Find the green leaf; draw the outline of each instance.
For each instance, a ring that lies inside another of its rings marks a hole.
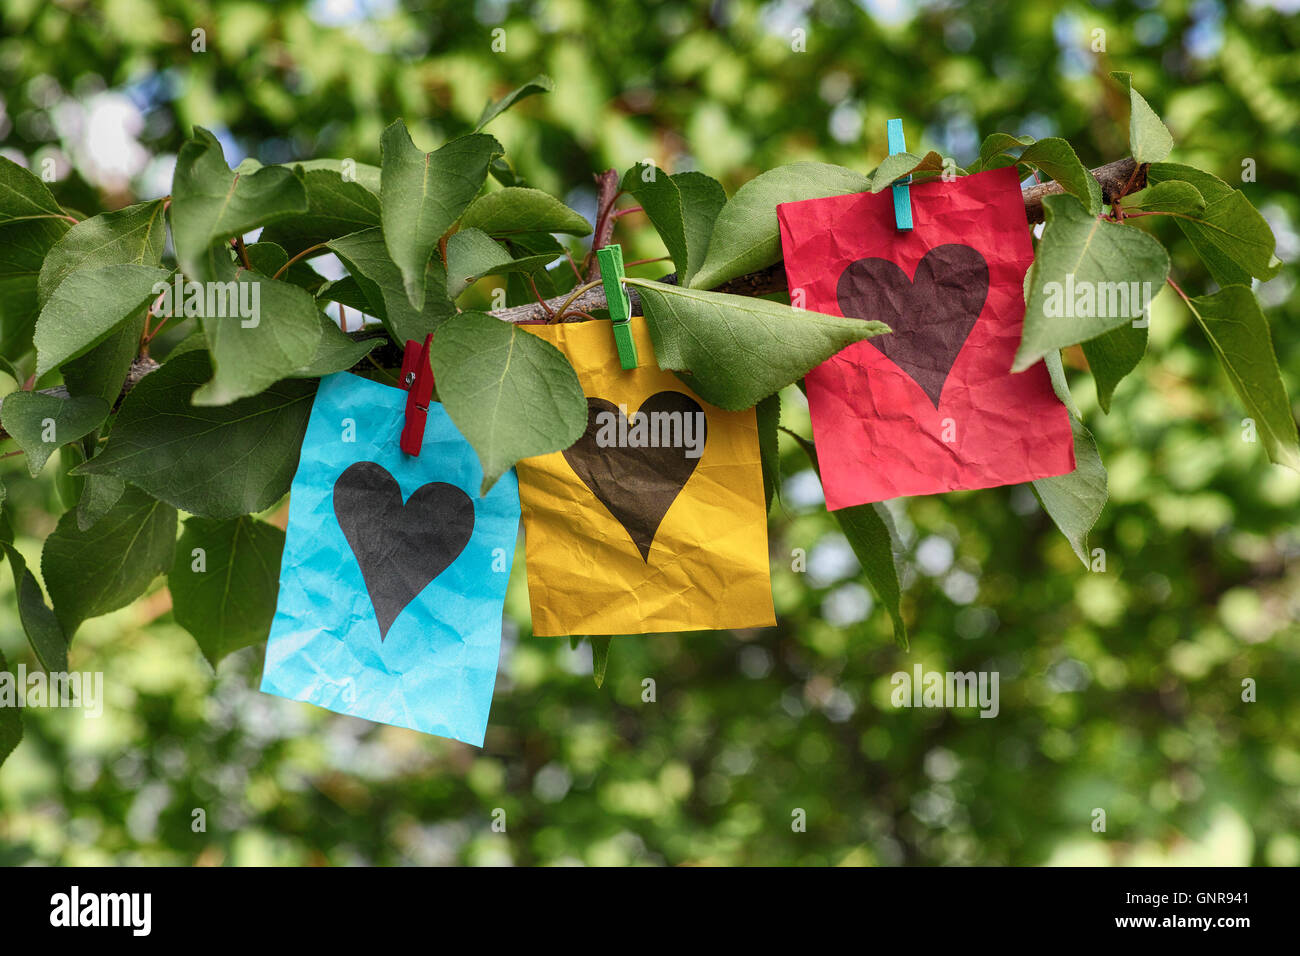
[[[612,637],[604,636],[588,636],[592,648],[593,662],[593,679],[597,688],[602,688],[605,679]]]
[[[1251,277],[1267,280],[1277,274],[1282,265],[1275,255],[1275,238],[1267,222],[1242,193],[1210,174],[1179,164],[1157,163],[1148,167],[1148,183],[1156,184],[1174,181],[1189,183],[1201,193],[1206,203],[1204,211],[1198,215],[1175,214],[1180,227],[1206,265],[1215,281],[1222,286],[1238,284],[1248,285]]]
[[[1032,166],[1060,184],[1066,192],[1076,197],[1092,215],[1100,214],[1103,203],[1103,197],[1100,185],[1080,160],[1072,147],[1065,139],[1050,137],[1038,141],[1027,147],[1016,162]]]
[[[489,165],[489,174],[501,185],[507,187],[527,185],[525,179],[517,174],[508,161],[503,157],[495,157]]]
[[[126,487],[125,482],[115,476],[107,474],[92,474],[86,476],[80,500],[77,507],[77,521],[79,529],[86,530],[108,513],[121,497]]]
[[[381,141],[382,159],[381,192],[383,237],[391,260],[398,267],[409,304],[418,312],[425,304],[427,268],[441,238],[462,215],[484,183],[491,159],[504,151],[492,136],[477,133],[455,139],[427,155],[414,146],[403,122],[399,119],[385,130]]]
[[[320,337],[314,358],[306,365],[295,370],[290,377],[299,378],[317,378],[351,368],[383,341],[378,337],[356,340],[344,333],[334,321],[327,316],[318,312],[317,317],[320,327]]]
[[[1250,287],[1233,285],[1213,294],[1191,298],[1190,308],[1262,437],[1270,460],[1300,472],[1300,442],[1290,403],[1273,348],[1268,324]]]
[[[704,262],[690,282],[692,288],[709,289],[733,278],[776,263],[781,257],[780,233],[775,206],[780,203],[863,192],[870,189],[872,181],[860,174],[842,167],[819,163],[803,162],[779,167],[761,174],[740,187],[721,210],[714,225]]]
[[[69,229],[67,221],[52,219],[39,219],[14,222],[0,227],[0,353],[13,357],[21,356],[31,348],[33,331],[40,308],[38,297],[38,277],[48,252]]]
[[[587,404],[579,379],[563,353],[548,342],[509,323],[478,312],[462,312],[445,324],[434,338],[430,357],[438,394],[454,424],[476,450],[483,470],[482,495],[519,459],[566,449],[581,436],[587,425]]]
[[[1152,185],[1123,199],[1123,208],[1127,211],[1143,211],[1181,213],[1197,217],[1204,213],[1206,201],[1199,191],[1190,183],[1175,180],[1171,180]]]
[[[621,188],[638,201],[658,233],[673,261],[679,285],[687,286],[704,262],[714,224],[726,201],[726,196],[720,184],[702,173],[688,172],[671,176],[652,166],[637,164],[624,175]]]
[[[69,640],[86,619],[108,613],[131,603],[143,593],[153,579],[171,565],[176,538],[177,514],[174,508],[134,487],[128,487],[113,507],[91,529],[80,530],[74,512],[65,513],[46,540],[41,561],[42,572],[58,620]]]
[[[542,270],[562,253],[556,252],[514,259],[506,248],[479,229],[471,227],[461,229],[451,236],[447,244],[447,297],[454,300],[472,283],[485,275],[506,274],[514,272],[535,273]]]
[[[780,400],[779,393],[773,393],[756,404],[756,418],[766,506],[770,510],[774,494],[779,489],[780,481],[779,425],[780,415]]]
[[[371,306],[365,311],[381,320],[393,341],[400,345],[411,339],[421,341],[455,313],[455,305],[445,296],[446,281],[441,262],[434,258],[427,266],[428,278],[425,285],[428,289],[422,310],[413,308],[408,300],[400,271],[390,258],[380,229],[369,229],[330,242],[329,246],[340,258],[356,280]]]
[[[663,242],[677,270],[679,284],[687,285],[690,265],[686,234],[684,201],[679,188],[669,175],[653,166],[639,163],[626,172],[621,183],[621,190],[632,195],[641,206]]]
[[[217,245],[260,226],[307,212],[307,194],[302,179],[283,166],[258,167],[254,164],[241,164],[240,171],[233,171],[227,166],[220,144],[211,133],[200,127],[195,127],[195,138],[186,142],[179,152],[174,173],[171,212],[173,239],[180,268],[189,278],[201,280],[212,278]]]
[[[158,294],[155,287],[165,285],[171,273],[164,268],[126,264],[117,264],[75,271],[57,287],[42,309],[37,322],[34,339],[38,357],[36,373],[40,376],[69,360],[84,354],[108,338],[128,320],[137,317]]]
[[[446,251],[448,280],[447,294],[452,300],[473,282],[493,269],[509,265],[514,261],[508,250],[479,229],[470,227],[461,229],[449,238]]]
[[[836,510],[832,513],[859,561],[877,601],[883,604],[892,621],[894,639],[899,646],[905,649],[909,646],[907,629],[901,613],[901,591],[893,548],[896,535],[892,530],[892,519],[884,505],[879,502]]]
[[[862,568],[868,584],[878,603],[884,606],[892,621],[894,639],[900,647],[907,649],[909,645],[908,633],[901,611],[901,587],[898,572],[895,543],[898,538],[892,517],[883,503],[872,503],[837,510],[832,512]],[[784,429],[803,449],[820,479],[820,467],[814,444],[797,433]]]
[[[1070,420],[1073,433],[1076,469],[1068,474],[1035,480],[1030,485],[1042,506],[1069,542],[1073,550],[1086,567],[1090,566],[1087,534],[1095,524],[1107,500],[1107,473],[1100,459],[1096,444],[1090,431],[1072,414]]]
[[[346,182],[355,182],[375,196],[379,196],[381,191],[381,171],[380,167],[364,163],[359,163],[351,159],[327,159],[320,159],[297,161],[292,164],[294,168],[299,169],[304,173],[310,173],[316,171],[327,171],[338,175]]]
[[[75,270],[118,264],[157,266],[161,260],[165,244],[166,230],[163,200],[157,200],[129,206],[87,219],[73,226],[50,250],[41,268],[38,283],[38,300],[43,305],[61,282]]]
[[[62,218],[66,215],[45,183],[33,173],[5,157],[0,156],[0,224],[35,219]]]
[[[507,235],[517,233],[559,233],[583,236],[592,233],[592,226],[586,219],[550,195],[540,190],[522,187],[509,187],[484,195],[473,201],[461,219],[461,228],[474,228],[491,235]]]
[[[1110,76],[1123,87],[1130,101],[1129,139],[1131,155],[1138,164],[1163,161],[1173,148],[1173,139],[1167,128],[1142,95],[1132,87],[1131,74],[1126,72],[1111,72]]]
[[[168,362],[190,351],[200,350],[207,356],[207,341],[201,328],[194,328],[169,350],[164,361]]]
[[[38,660],[47,671],[66,671],[68,642],[62,627],[46,602],[40,586],[21,553],[13,546],[12,533],[6,518],[0,531],[0,554],[8,558],[13,576],[20,623]]]
[[[21,741],[23,734],[23,727],[21,717],[21,709],[16,706],[0,706],[0,766],[16,748]],[[0,673],[8,673],[8,663],[0,652]],[[16,676],[9,679],[16,681]]]
[[[358,182],[345,180],[340,172],[323,169],[307,170],[299,163],[296,168],[306,188],[307,208],[305,213],[270,225],[261,234],[259,242],[274,242],[293,254],[298,254],[312,247],[342,236],[380,225],[380,198]]]
[[[302,259],[292,262],[287,251],[276,242],[260,241],[246,246],[245,252],[252,270],[268,278],[277,278],[303,289],[313,295],[327,280]],[[244,266],[232,258],[230,268],[222,272],[222,278],[233,278],[235,271]],[[328,249],[322,249],[321,254],[327,253]]]
[[[63,363],[61,371],[70,395],[100,398],[111,407],[116,404],[139,349],[145,321],[144,312],[123,322],[100,343],[81,356]]]
[[[511,273],[507,275],[507,306],[536,302],[533,286],[545,299],[570,292],[577,286],[578,278],[575,269],[560,267],[528,274],[526,283],[521,273]],[[549,233],[515,233],[502,240],[513,256],[522,259],[543,255],[565,256],[567,248]]]
[[[518,102],[530,96],[553,91],[554,83],[550,77],[544,74],[539,74],[526,83],[514,89],[504,97],[494,102],[490,101],[486,104],[476,124],[476,131],[481,129],[494,118]]]
[[[913,169],[913,180],[917,182],[929,182],[942,177],[951,170],[952,174],[958,176],[964,176],[969,174],[967,170],[955,165],[945,166],[947,160],[937,152],[930,151],[923,157],[921,162]]]
[[[1083,343],[1082,348],[1093,375],[1099,404],[1104,412],[1109,412],[1114,389],[1122,379],[1135,369],[1145,353],[1148,335],[1147,325],[1136,326],[1130,322]]]
[[[124,400],[104,450],[76,470],[80,475],[110,474],[141,487],[150,494],[194,515],[225,518],[263,511],[275,503],[289,490],[315,391],[315,381],[290,379],[276,383],[261,394],[222,406],[193,406],[190,397],[212,374],[207,352],[197,349],[172,358],[140,381]]]
[[[224,283],[229,306],[215,310],[227,314],[220,317],[204,315],[202,325],[214,366],[213,379],[194,393],[192,401],[197,405],[223,405],[257,394],[297,369],[305,367],[314,360],[322,335],[320,315],[312,296],[301,288],[240,269],[232,280]],[[244,310],[253,314],[248,319],[241,316]]]
[[[682,274],[680,266],[675,262],[678,273],[678,285],[688,286],[705,261],[715,223],[727,201],[726,193],[720,183],[703,173],[694,170],[675,174],[670,177],[680,193],[683,213],[687,256],[686,273]]]
[[[1081,419],[1083,414],[1074,400],[1065,373],[1060,351],[1051,351],[1044,359],[1044,363],[1049,372],[1049,376],[1053,389],[1057,396],[1073,416]]]
[[[6,396],[0,408],[0,422],[24,451],[30,473],[33,477],[38,474],[54,451],[61,445],[78,440],[96,428],[108,415],[110,407],[97,397],[61,397],[32,391],[18,391]]]
[[[373,314],[372,307],[355,275],[348,274],[337,280],[328,281],[320,286],[315,293],[316,300],[332,301],[366,314]]]
[[[176,621],[193,635],[206,659],[214,667],[229,653],[265,640],[275,613],[282,551],[285,540],[284,531],[247,515],[225,520],[190,518],[185,521],[168,579]]]
[[[850,344],[890,330],[881,322],[831,316],[800,310],[768,300],[677,287],[642,279],[627,279],[627,283],[638,288],[660,368],[690,375],[682,377],[700,396],[726,410],[743,410],[803,376],[806,372]]]
[[[1043,200],[1047,225],[1037,247],[1021,342],[1012,371],[1021,372],[1055,349],[1095,338],[1110,330],[1132,322],[1164,283],[1169,269],[1169,257],[1158,241],[1135,227],[1104,221],[1088,213],[1073,196],[1048,194]],[[1091,290],[1092,306],[1080,297],[1080,293]],[[1132,283],[1138,283],[1138,303],[1133,302]],[[1119,308],[1121,291],[1127,308]]]
[[[932,172],[943,171],[943,157],[932,150],[922,158],[906,152],[889,155],[871,175],[871,192],[878,193],[889,187],[897,180],[914,172]]]
[[[982,169],[997,156],[1015,149],[1032,145],[1035,141],[1034,137],[1028,136],[1016,136],[1001,132],[995,132],[986,137],[980,149],[979,163]]]
[[[71,474],[71,470],[86,460],[83,443],[75,442],[61,445],[54,475],[55,487],[63,509],[69,509],[77,506],[86,480],[83,476]]]
[[[244,253],[247,258],[252,269],[268,277],[274,276],[289,261],[289,254],[282,245],[272,241],[263,240],[246,246]],[[219,277],[224,280],[232,276],[224,274]],[[232,275],[235,268],[232,261],[232,267],[229,271]]]

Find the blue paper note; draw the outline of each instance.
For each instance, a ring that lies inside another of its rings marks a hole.
[[[407,392],[346,373],[323,377],[316,396],[292,487],[278,601],[269,639],[261,690],[343,713],[482,745],[498,666],[504,600],[521,515],[515,472],[506,473],[483,498],[478,495],[482,474],[478,458],[438,403],[430,403],[422,453],[412,458],[399,449]]]

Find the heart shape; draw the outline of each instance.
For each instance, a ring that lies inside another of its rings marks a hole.
[[[333,500],[335,515],[360,568],[379,626],[381,642],[399,613],[461,554],[472,536],[475,518],[473,500],[460,488],[446,482],[432,482],[419,487],[404,504],[399,484],[385,468],[372,461],[360,461],[347,468],[334,483]]]
[[[989,282],[988,265],[979,251],[963,244],[944,244],[929,250],[918,265],[913,279],[909,279],[898,265],[888,259],[866,258],[852,262],[841,275],[837,287],[838,304],[844,316],[880,320],[893,330],[867,340],[917,383],[938,409],[943,386],[986,301]]]
[[[633,425],[616,405],[602,398],[588,398],[589,417],[586,432],[563,453],[571,468],[627,532],[646,562],[653,540],[667,512],[695,470],[699,457],[688,457],[683,432],[674,433],[682,436],[681,445],[636,446],[630,443]],[[705,426],[705,433],[698,435],[701,455],[707,434],[706,418],[700,405],[689,396],[677,391],[663,391],[648,397],[631,417],[643,416],[651,438],[659,439],[654,423],[659,413],[681,413],[683,425],[687,415],[702,417],[691,419]],[[630,442],[608,443],[608,431],[601,441],[601,432],[615,424],[619,436],[628,436]],[[602,413],[614,416],[602,420]]]

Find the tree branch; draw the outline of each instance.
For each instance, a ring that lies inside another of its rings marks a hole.
[[[1146,184],[1146,165],[1138,167],[1133,159],[1125,158],[1089,171],[1102,187],[1103,201],[1109,204],[1120,197],[1142,189]],[[713,291],[748,296],[759,296],[786,290],[787,284],[783,262],[778,262],[755,272],[737,277],[717,287]],[[1063,193],[1064,189],[1058,182],[1033,185],[1021,191],[1029,224],[1044,222],[1043,196]],[[549,317],[541,303],[531,303],[524,305],[500,309],[489,313],[501,320],[514,323],[544,321]],[[570,306],[569,311],[591,311],[608,307],[603,288],[598,287],[581,294]],[[634,287],[627,287],[634,315],[640,312],[639,297]],[[567,298],[566,294],[545,301],[552,311]],[[677,281],[674,273],[658,280],[672,285]],[[608,242],[609,236],[607,232],[601,245]]]
[[[620,179],[616,170],[610,169],[594,177],[598,185],[597,219],[590,252],[586,267],[586,280],[591,281],[599,278],[599,264],[595,252],[610,243],[615,225],[613,206],[618,197],[620,189]]]
[[[1132,158],[1125,158],[1089,171],[1102,187],[1103,200],[1107,204],[1146,187],[1146,165],[1138,166]],[[613,205],[619,191],[619,179],[615,170],[609,170],[595,177],[599,186],[597,223],[587,269],[588,280],[599,278],[599,269],[593,251],[608,244],[614,228]],[[783,263],[779,261],[762,269],[727,281],[712,291],[755,297],[786,290],[787,284]],[[496,310],[488,313],[503,321],[517,323],[544,321],[569,299],[571,292],[545,300]],[[1051,182],[1032,186],[1022,190],[1027,221],[1032,224],[1044,221],[1043,197],[1065,192],[1059,183]],[[608,308],[603,286],[596,286],[576,296],[568,305],[567,311],[576,321],[580,314]],[[151,359],[143,358],[135,361],[119,400],[146,374],[158,366]],[[628,286],[632,314],[641,313],[639,296],[635,287]],[[58,385],[41,393],[67,397],[66,389]],[[676,273],[663,276],[659,281],[676,285]],[[0,438],[9,437],[0,427]]]
[[[139,356],[133,360],[113,410],[117,409],[125,397],[144,376],[159,368],[159,363],[147,356]],[[69,398],[69,393],[65,385],[59,385],[39,390],[39,394],[48,395],[60,398]],[[13,437],[0,425],[0,440]],[[0,407],[4,399],[0,398]]]

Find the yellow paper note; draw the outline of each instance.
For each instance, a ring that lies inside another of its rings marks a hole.
[[[765,503],[755,411],[727,412],[700,399],[676,376],[657,367],[645,318],[630,320],[642,367],[622,370],[608,320],[523,327],[560,348],[575,368],[589,404],[588,430],[569,450],[522,460],[517,466],[526,542],[526,562],[534,633],[539,636],[602,635],[775,625],[770,586]]]

